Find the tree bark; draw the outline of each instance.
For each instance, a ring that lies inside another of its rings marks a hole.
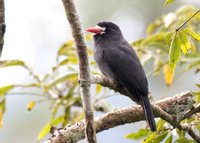
[[[5,13],[4,0],[0,0],[0,56],[1,58],[2,49],[3,51],[4,39],[4,35],[6,26],[5,25],[5,15],[4,11]]]
[[[75,42],[78,59],[79,63],[79,67],[80,73],[79,82],[81,90],[82,101],[83,103],[83,107],[85,114],[85,131],[86,137],[89,143],[96,143],[96,132],[94,126],[93,111],[91,102],[90,87],[90,72],[88,59],[86,41],[85,43],[84,33],[79,19],[75,5],[73,0],[62,0],[65,10],[67,18],[71,28],[73,37]]]
[[[131,106],[119,109],[101,116],[96,118],[95,119],[95,126],[97,133],[121,125],[129,123],[132,123],[140,121],[145,120],[145,118],[143,110],[141,106],[137,105],[133,106]],[[190,136],[196,141],[199,142],[200,138],[195,133],[192,129],[185,125],[180,124],[176,121],[175,117],[168,113],[164,111],[166,111],[171,108],[171,106],[176,104],[181,105],[185,105],[193,96],[190,92],[186,92],[178,95],[161,100],[156,102],[153,106],[155,117],[160,117],[168,122],[173,126],[185,131],[187,131]],[[84,129],[84,122],[82,121],[78,123],[69,127],[56,131],[50,139],[50,140],[45,143],[74,143],[79,141],[85,138]],[[191,110],[187,112],[183,118],[184,119],[190,115],[200,112],[200,106],[199,106],[195,108],[191,108]]]

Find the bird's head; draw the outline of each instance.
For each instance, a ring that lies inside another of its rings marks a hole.
[[[94,34],[94,38],[97,39],[101,38],[102,39],[106,38],[116,40],[118,38],[119,38],[123,37],[120,29],[117,25],[111,22],[105,21],[104,22],[100,22],[94,27],[87,28],[86,31]]]

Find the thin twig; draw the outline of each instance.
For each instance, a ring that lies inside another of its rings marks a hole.
[[[96,132],[94,126],[93,111],[91,102],[90,87],[90,72],[88,59],[86,42],[85,41],[83,31],[75,5],[73,0],[62,0],[65,10],[67,18],[71,28],[73,37],[75,42],[76,49],[79,63],[80,77],[79,81],[81,89],[81,95],[83,104],[83,108],[85,113],[85,131],[86,137],[89,143],[96,143]]]
[[[179,26],[176,30],[177,31],[178,31],[185,25],[195,16],[200,12],[200,9],[198,10],[190,17]]]

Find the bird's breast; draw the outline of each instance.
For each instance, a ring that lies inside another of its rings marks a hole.
[[[110,78],[114,79],[114,75],[104,58],[104,55],[106,51],[103,49],[103,47],[96,45],[94,49],[94,58],[101,72],[106,76]]]

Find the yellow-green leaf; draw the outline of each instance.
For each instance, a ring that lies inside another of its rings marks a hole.
[[[132,46],[136,47],[140,47],[143,43],[145,40],[146,39],[139,39],[139,40],[132,42],[131,43]]]
[[[159,42],[163,43],[165,40],[165,38],[166,34],[160,33],[156,34],[150,36],[144,40],[142,44],[145,45],[149,45],[153,43],[158,43]]]
[[[32,100],[34,101],[30,101],[27,105],[27,110],[30,111],[31,111],[36,104],[36,101]]]
[[[0,96],[3,96],[9,92],[9,91],[15,87],[15,85],[10,85],[6,86],[0,87]]]
[[[45,137],[49,132],[52,126],[50,123],[47,123],[42,129],[39,134],[37,138],[38,142],[39,141]]]
[[[4,98],[0,103],[0,128],[2,128],[3,124],[3,114],[5,113],[6,107],[5,108],[6,100]]]
[[[53,81],[48,85],[47,84],[46,90],[48,90],[48,89],[53,87],[54,86],[55,86],[59,83],[67,81],[74,82],[76,80],[77,80],[78,73],[70,73],[72,74],[68,74],[58,78]]]
[[[166,139],[164,143],[172,143],[172,141],[173,137],[171,133],[167,139]]]
[[[185,5],[181,6],[181,7],[177,9],[175,13],[179,16],[184,15],[193,14],[196,10],[196,8],[190,5]]]
[[[196,143],[194,141],[185,137],[180,137],[182,138],[178,138],[178,139],[173,142],[175,143]]]
[[[144,143],[151,143],[155,137],[156,135],[156,133],[155,132],[151,133],[144,141],[141,142]]]
[[[161,119],[160,118],[156,124],[157,130],[158,131],[162,130],[164,125],[166,122],[165,120]]]
[[[62,115],[60,116],[50,122],[52,122],[52,125],[57,125],[64,120],[64,115]]]
[[[81,113],[77,114],[79,115],[74,118],[74,122],[76,123],[84,119],[84,111],[83,110],[79,112]]]
[[[200,35],[196,33],[191,29],[189,28],[184,29],[183,31],[194,38],[195,40],[200,41]]]
[[[171,85],[173,80],[174,72],[174,70],[171,70],[169,64],[165,64],[163,68],[163,71],[165,82],[167,85]]]
[[[99,94],[102,88],[102,86],[98,84],[96,84],[96,93]]]
[[[2,60],[4,61],[0,61],[0,68],[12,66],[21,66],[25,67],[25,63],[23,61],[19,60]]]
[[[186,54],[188,51],[188,49],[191,49],[191,45],[186,34],[182,31],[180,31],[179,34],[181,41],[181,49],[184,54]]]
[[[87,34],[85,37],[87,41],[88,41],[92,40],[92,36],[93,38],[92,34]]]
[[[175,1],[173,0],[166,0],[164,4],[164,6],[166,6],[172,3],[173,2]]]
[[[164,131],[164,132],[158,134],[153,140],[154,143],[159,143],[163,141],[166,137],[168,135],[168,131]]]
[[[176,67],[176,63],[179,61],[181,54],[181,43],[180,36],[178,36],[178,32],[177,34],[176,32],[171,42],[169,53],[169,61],[170,71],[173,76]]]
[[[151,35],[156,29],[162,25],[162,21],[159,19],[157,20],[153,23],[148,26],[147,29],[147,35]]]
[[[178,37],[178,33],[176,33],[173,38],[170,46],[169,55],[169,62],[170,64],[173,63],[171,64],[176,63],[179,61],[181,53],[181,41],[179,35]]]
[[[88,50],[88,54],[89,56],[93,55],[93,50],[92,52],[91,48],[88,47],[87,50]]]
[[[61,46],[58,51],[58,56],[65,55],[67,56],[72,54],[73,52],[75,55],[74,42],[73,40],[69,40]]]
[[[0,128],[2,128],[3,124],[3,113],[0,109]]]
[[[146,129],[141,129],[136,133],[132,133],[125,136],[125,138],[131,139],[134,140],[138,140],[146,136],[150,133],[150,130]]]
[[[176,132],[180,138],[185,137],[186,133],[185,131],[180,130],[176,128]]]

